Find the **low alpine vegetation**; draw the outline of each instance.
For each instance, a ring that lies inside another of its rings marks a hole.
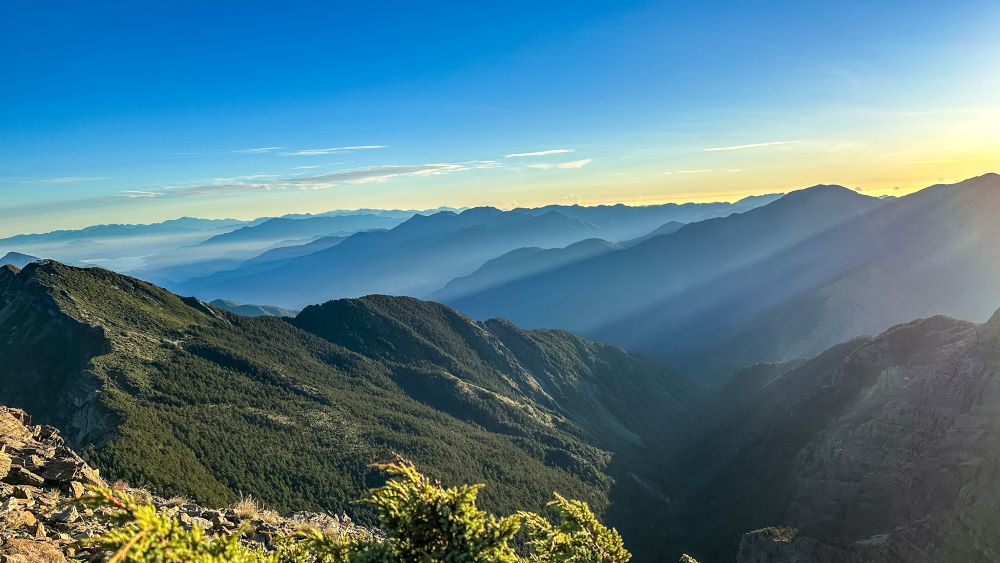
[[[524,563],[626,563],[631,557],[617,531],[601,524],[586,503],[555,496],[544,513],[521,512],[508,516],[496,516],[477,507],[477,497],[483,485],[444,486],[420,473],[412,463],[401,459],[375,466],[393,476],[384,486],[371,490],[364,502],[376,509],[382,534],[340,534],[333,531],[304,530],[280,539],[270,553],[241,541],[244,532],[212,535],[197,527],[185,527],[178,519],[158,511],[152,504],[139,502],[134,496],[108,488],[95,488],[79,501],[105,515],[113,526],[107,533],[85,541],[85,547],[111,563],[183,562],[188,563],[386,563],[417,562]]]

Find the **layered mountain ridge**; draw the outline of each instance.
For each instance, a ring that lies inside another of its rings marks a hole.
[[[736,215],[687,225],[669,235],[655,237],[628,248],[559,267],[470,294],[444,299],[449,304],[475,317],[502,316],[526,327],[558,327],[661,356],[683,371],[706,381],[720,381],[742,366],[763,361],[781,361],[810,356],[844,340],[881,331],[916,317],[941,314],[982,322],[995,308],[993,290],[1000,282],[1000,260],[995,251],[1000,233],[994,218],[1000,208],[1000,175],[989,174],[956,184],[935,186],[894,200],[871,198],[837,186],[819,186],[790,193],[770,204]]]

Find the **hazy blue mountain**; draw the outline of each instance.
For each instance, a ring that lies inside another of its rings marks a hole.
[[[850,265],[822,282],[808,287],[750,319],[732,340],[722,344],[712,352],[731,359],[731,365],[762,358],[777,359],[807,356],[853,336],[876,333],[911,318],[941,314],[978,322],[988,319],[995,306],[1000,286],[1000,222],[996,221],[1000,207],[1000,175],[990,174],[952,185],[939,185],[893,200],[890,205],[809,242],[771,261],[794,261],[801,267],[815,267],[802,262],[802,256],[812,255],[823,261]]]
[[[229,219],[213,220],[190,218],[181,218],[153,224],[119,224],[99,225],[76,230],[63,230],[37,234],[18,235],[0,240],[0,253],[15,250],[71,263],[82,263],[100,266],[121,271],[133,271],[142,267],[149,256],[201,242],[211,237],[249,224],[248,222]]]
[[[735,329],[730,325],[831,276],[822,253],[812,257],[815,263],[804,269],[794,262],[782,262],[760,275],[767,284],[738,275],[808,239],[858,217],[868,214],[888,203],[838,186],[818,186],[787,194],[773,203],[739,214],[688,224],[670,235],[655,237],[623,250],[601,255],[472,295],[447,302],[476,317],[502,316],[525,326],[565,328],[642,350],[672,355],[712,341]],[[787,270],[796,270],[800,276],[788,282],[783,278]],[[839,263],[833,272],[843,271],[844,265]],[[748,296],[744,290],[749,286],[755,290]]]
[[[641,237],[670,222],[690,223],[744,212],[769,203],[779,198],[783,194],[767,194],[769,195],[750,196],[733,203],[720,202],[712,203],[695,203],[677,204],[673,203],[643,206],[629,206],[622,204],[593,206],[567,205],[553,205],[537,208],[524,208],[518,210],[535,214],[557,211],[566,216],[588,222],[601,229],[601,238],[611,241],[623,241]]]
[[[619,244],[623,247],[631,247],[651,238],[672,234],[685,225],[686,224],[676,221],[671,221],[658,227],[652,231],[642,236],[624,241]]]
[[[246,244],[272,244],[290,240],[312,239],[319,237],[336,235],[341,236],[364,230],[392,228],[409,218],[365,214],[353,215],[319,216],[300,218],[272,218],[253,225],[243,227],[211,238],[203,242],[200,246],[228,245],[236,247]]]
[[[302,213],[288,214],[281,216],[282,218],[299,219],[317,217],[329,217],[345,215],[373,215],[381,217],[394,218],[405,220],[417,214],[428,215],[443,211],[460,212],[467,208],[456,208],[443,206],[437,208],[421,210],[391,210],[364,208],[349,210],[338,210],[316,213]]]
[[[298,258],[266,272],[236,269],[178,283],[166,283],[171,289],[208,298],[231,298],[242,301],[274,303],[292,308],[329,298],[357,296],[372,292],[426,297],[456,277],[470,275],[487,261],[521,247],[561,247],[589,238],[617,240],[644,235],[670,221],[723,216],[758,206],[778,196],[758,196],[735,203],[675,204],[635,207],[622,205],[589,207],[577,206],[548,206],[543,208],[502,211],[491,208],[475,208],[458,213],[444,212],[426,216],[418,215],[385,233],[359,233],[333,248]]]
[[[210,305],[245,317],[261,317],[265,316],[286,317],[293,317],[299,313],[299,311],[264,305],[244,304],[233,301],[217,299],[211,302]]]
[[[159,284],[170,285],[189,279],[238,268],[246,262],[268,251],[282,248],[303,246],[317,239],[332,236],[347,236],[360,231],[395,227],[406,218],[369,214],[341,214],[333,216],[310,216],[302,218],[274,218],[266,219],[244,227],[214,236],[197,244],[175,249],[146,258],[143,267],[129,272]],[[313,252],[322,249],[324,244],[306,249]],[[258,269],[259,263],[250,267],[251,272]],[[290,256],[296,251],[286,251]]]
[[[111,224],[97,225],[75,230],[59,230],[46,233],[16,235],[8,238],[0,239],[0,246],[11,244],[25,243],[30,244],[45,242],[85,239],[93,239],[118,238],[130,236],[157,234],[173,234],[186,231],[212,231],[222,229],[239,228],[249,222],[231,219],[204,219],[184,217],[151,224]]]
[[[619,250],[622,246],[600,239],[586,239],[563,248],[545,249],[536,247],[520,248],[487,262],[472,274],[452,280],[441,289],[431,294],[428,298],[435,301],[446,301],[473,294],[517,280],[602,254]]]
[[[346,240],[347,236],[325,236],[303,244],[293,244],[286,246],[281,246],[271,249],[245,261],[243,265],[263,265],[311,254],[334,246]]]
[[[6,265],[10,265],[18,268],[22,268],[30,263],[38,260],[37,257],[16,252],[9,252],[0,258],[0,266]]]
[[[240,269],[179,284],[171,289],[205,298],[227,298],[250,302],[266,302],[294,308],[336,297],[347,297],[376,293],[424,296],[441,287],[449,280],[473,271],[486,261],[516,248],[536,245],[561,246],[594,236],[599,229],[594,226],[553,211],[542,214],[533,214],[517,211],[505,212],[491,208],[475,208],[460,213],[444,212],[429,216],[418,215],[389,231],[357,233],[333,247],[281,263],[279,267],[264,272],[252,271],[244,275]]]
[[[995,218],[1000,205],[1000,176],[990,174],[952,185],[939,185],[896,199],[868,198],[841,188],[821,187],[795,192],[767,206],[740,215],[685,226],[669,236],[650,239],[635,246],[466,297],[445,301],[475,316],[504,316],[525,326],[556,326],[664,356],[689,374],[717,381],[741,366],[760,361],[780,361],[810,356],[832,345],[860,335],[877,333],[910,318],[940,314],[981,322],[992,313],[1000,281],[1000,260],[996,253],[1000,227]]]

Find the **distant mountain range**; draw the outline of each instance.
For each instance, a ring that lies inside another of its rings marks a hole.
[[[287,254],[294,254],[296,248],[313,249],[312,243],[319,239],[329,240],[333,237],[346,237],[357,232],[391,228],[412,217],[386,216],[367,214],[348,214],[329,216],[311,216],[299,218],[274,218],[261,221],[213,236],[196,244],[170,250],[146,257],[142,268],[131,272],[136,275],[154,282],[168,284],[239,267],[249,260],[256,266],[267,260],[254,260],[264,253],[285,248]]]
[[[210,303],[213,307],[231,312],[241,316],[252,317],[262,317],[266,316],[283,317],[293,317],[297,315],[299,311],[264,305],[244,304],[232,301],[224,300],[215,300]]]
[[[203,242],[199,246],[231,245],[237,248],[248,243],[263,243],[276,244],[285,241],[307,239],[335,235],[343,235],[365,230],[382,229],[389,229],[405,221],[408,217],[387,217],[371,214],[353,215],[323,216],[300,218],[273,218],[212,237]]]
[[[189,218],[181,218],[154,224],[121,224],[99,225],[77,230],[64,230],[38,234],[17,235],[0,240],[0,252],[15,251],[58,260],[69,263],[85,263],[123,271],[128,271],[143,266],[146,256],[200,242],[214,235],[229,231],[250,223],[229,219],[213,220]]]
[[[953,185],[936,186],[896,199],[871,198],[837,186],[819,186],[791,193],[770,204],[738,215],[688,224],[670,234],[461,296],[442,295],[445,302],[475,317],[501,316],[528,327],[559,327],[662,356],[686,372],[718,381],[742,365],[810,356],[841,341],[864,334],[874,334],[907,319],[940,313],[977,321],[985,320],[996,304],[995,288],[1000,287],[1000,260],[995,251],[1000,232],[995,213],[1000,207],[1000,176],[990,174]]]
[[[116,224],[100,225],[74,230],[63,230],[46,233],[18,235],[0,239],[0,253],[14,251],[32,254],[65,262],[97,265],[117,271],[138,274],[162,280],[181,279],[237,266],[244,261],[277,246],[301,245],[325,236],[351,234],[360,230],[391,227],[417,214],[437,213],[444,208],[424,211],[382,210],[340,210],[317,214],[295,214],[272,218],[260,218],[252,220],[180,218],[152,224]],[[241,232],[230,237],[217,238],[235,231]],[[215,240],[205,248],[199,245],[209,240]]]
[[[537,247],[519,248],[487,262],[470,275],[453,279],[441,289],[431,294],[428,299],[444,302],[480,292],[520,279],[528,277],[589,258],[622,249],[619,245],[605,240],[593,238],[574,243],[564,248],[545,249]]]
[[[382,293],[426,297],[441,289],[454,278],[471,274],[488,261],[516,249],[528,247],[561,247],[594,237],[610,241],[635,239],[672,222],[693,221],[737,213],[774,200],[778,195],[750,197],[735,203],[674,204],[640,207],[618,206],[554,206],[506,211],[490,208],[476,208],[457,213],[447,212],[415,217],[386,232],[358,233],[331,248],[274,264],[265,272],[255,265],[248,269],[241,267],[180,283],[167,283],[170,289],[208,299],[225,298],[254,302],[265,302],[294,308],[336,297],[351,297],[372,293]]]

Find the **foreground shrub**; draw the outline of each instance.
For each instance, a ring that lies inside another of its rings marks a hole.
[[[555,496],[545,515],[528,512],[502,517],[488,513],[475,506],[482,484],[445,487],[418,472],[411,463],[399,460],[378,467],[393,476],[385,486],[372,490],[365,501],[376,507],[383,538],[343,535],[312,530],[281,538],[275,551],[267,552],[242,545],[239,532],[229,535],[211,535],[198,528],[186,529],[178,520],[129,495],[109,489],[95,489],[80,501],[106,512],[113,529],[86,542],[83,546],[96,552],[108,563],[182,562],[187,563],[427,563],[626,563],[631,557],[617,531],[603,526],[585,503]],[[520,532],[525,539],[520,550],[514,547]]]

